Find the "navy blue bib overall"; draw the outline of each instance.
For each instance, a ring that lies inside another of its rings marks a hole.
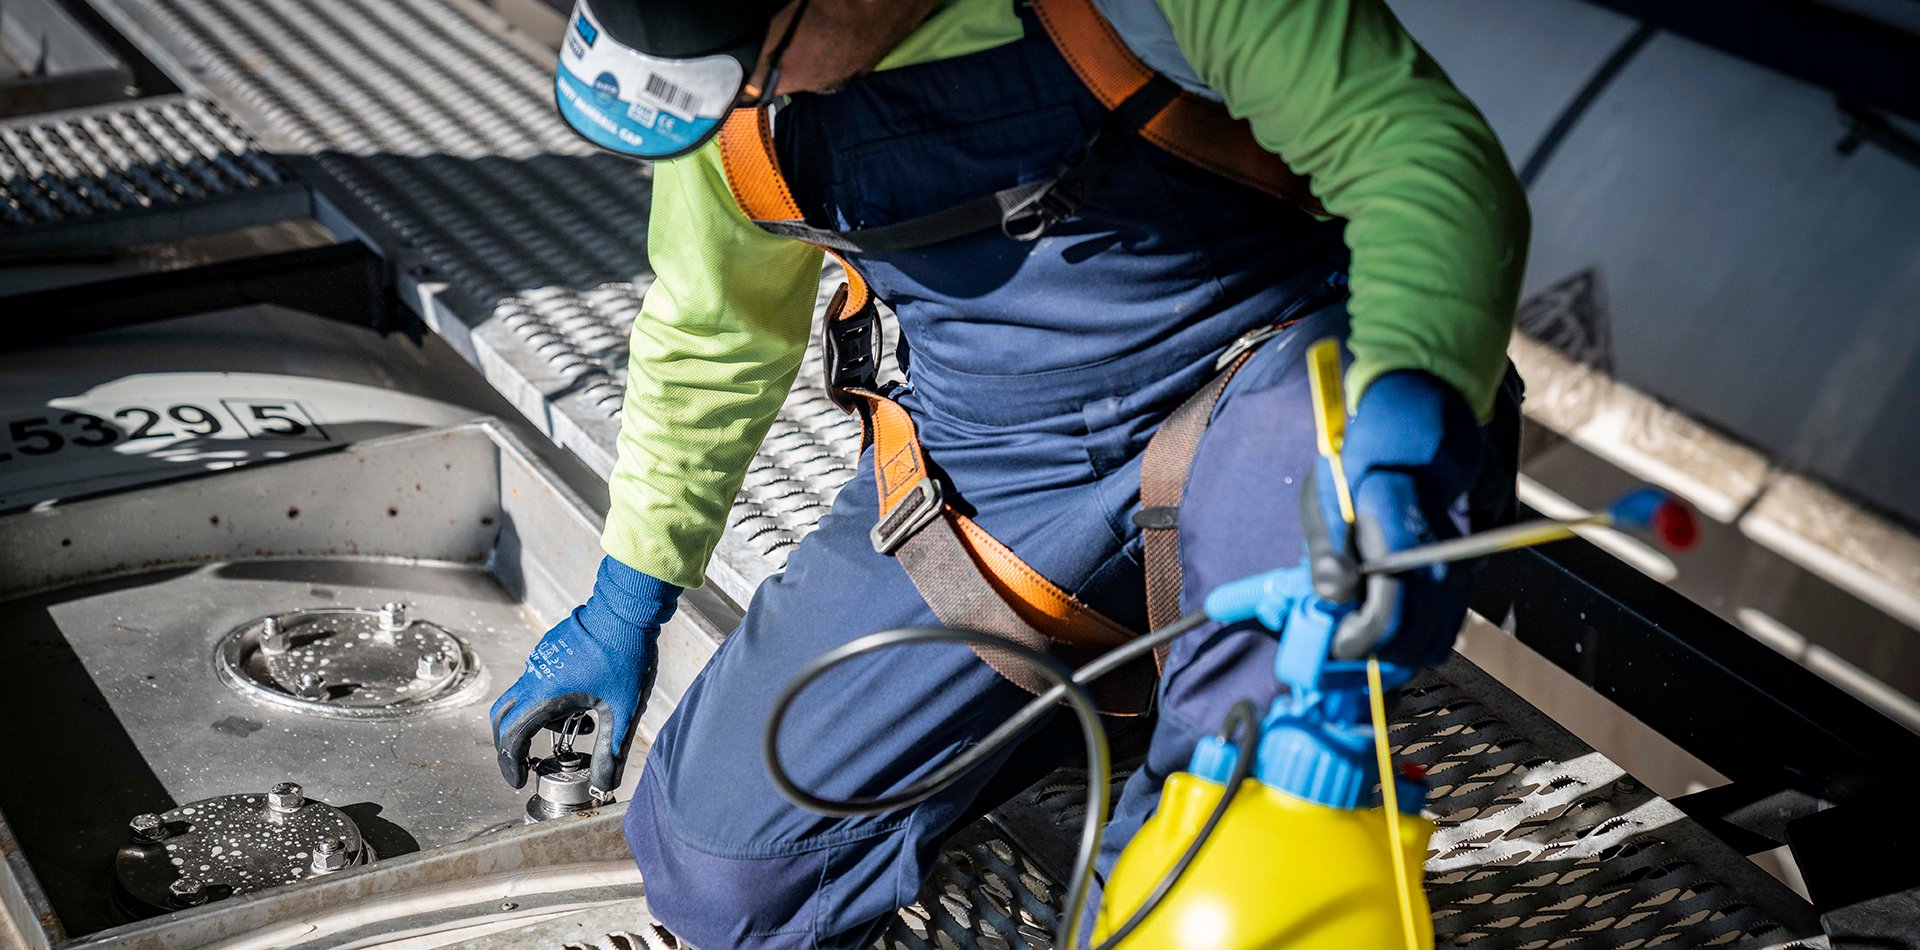
[[[1189,599],[1223,581],[1299,561],[1302,552],[1293,487],[1315,453],[1301,352],[1311,340],[1346,332],[1339,291],[1345,256],[1338,222],[1319,221],[1283,202],[1198,169],[1152,146],[1138,142],[1087,207],[1031,244],[987,232],[921,249],[854,259],[901,324],[905,395],[929,456],[959,507],[1055,583],[1133,629],[1145,629],[1137,508],[1141,452],[1161,419],[1213,375],[1215,358],[1244,331],[1301,315],[1308,318],[1265,347],[1235,378],[1200,449],[1180,525]],[[773,693],[809,658],[868,632],[935,621],[899,564],[871,548],[876,500],[870,451],[829,514],[754,597],[742,626],[725,642],[655,741],[626,826],[656,917],[695,948],[863,948],[916,894],[949,831],[1055,767],[1077,742],[1067,716],[942,795],[905,812],[841,820],[805,812],[782,800],[763,771],[759,743]],[[1056,172],[1106,115],[1026,11],[1026,39],[965,57],[872,74],[831,95],[799,95],[775,117],[775,149],[808,222],[843,229],[891,224]],[[797,781],[830,797],[873,796],[910,782],[981,737],[1030,698],[960,646],[895,650],[844,665],[808,691],[788,719],[784,759]],[[1166,666],[1149,763],[1129,782],[1109,831],[1109,860],[1150,811],[1162,781],[1241,697],[1265,706],[1274,694],[1272,638],[1253,631],[1204,629],[1177,642]]]

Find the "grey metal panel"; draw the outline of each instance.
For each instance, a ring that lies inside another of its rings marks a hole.
[[[1519,167],[1596,69],[1636,28],[1633,19],[1575,0],[1393,0],[1389,5],[1414,37],[1482,111],[1501,140],[1514,167]]]
[[[1920,487],[1910,478],[1920,459],[1912,421],[1920,405],[1920,172],[1873,146],[1842,156],[1834,147],[1843,130],[1830,98],[1819,90],[1680,39],[1660,35],[1606,90],[1549,164],[1533,190],[1534,228],[1528,294],[1592,269],[1611,323],[1612,366],[1619,378],[1761,446],[1786,464],[1804,468],[1911,518],[1920,520]]]
[[[1833,7],[1875,20],[1887,25],[1913,33],[1920,34],[1920,4],[1909,0],[1815,0],[1823,5]]]
[[[54,0],[10,0],[0,8],[0,116],[17,115],[117,99],[125,95],[133,78],[130,68]]]

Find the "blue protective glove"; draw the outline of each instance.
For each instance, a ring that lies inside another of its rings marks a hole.
[[[525,786],[530,742],[542,727],[557,726],[571,713],[593,711],[596,736],[590,779],[593,789],[607,793],[618,787],[630,741],[654,678],[658,629],[673,615],[682,589],[606,557],[601,563],[590,600],[545,634],[532,650],[524,672],[493,704],[490,715],[499,764],[505,780],[515,789]]]
[[[1477,423],[1465,400],[1449,385],[1422,371],[1397,371],[1378,378],[1365,391],[1347,428],[1341,458],[1350,486],[1357,522],[1351,534],[1343,519],[1330,466],[1323,458],[1310,478],[1312,491],[1302,492],[1302,521],[1315,590],[1326,600],[1356,605],[1340,622],[1333,641],[1334,659],[1358,659],[1374,653],[1384,662],[1418,668],[1444,662],[1463,622],[1471,594],[1471,563],[1442,564],[1391,575],[1359,575],[1357,563],[1391,552],[1458,536],[1465,526],[1466,497],[1479,466],[1484,443]]]

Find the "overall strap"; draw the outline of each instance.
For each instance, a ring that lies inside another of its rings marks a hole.
[[[828,305],[823,331],[827,391],[835,404],[861,418],[864,448],[872,445],[880,514],[870,536],[876,550],[896,557],[934,613],[944,624],[983,631],[1029,648],[1047,651],[1076,666],[1137,636],[1056,586],[976,523],[950,506],[930,469],[914,423],[904,408],[885,394],[878,377],[880,339],[877,307],[868,283],[839,248],[810,240],[839,261],[847,277]],[[722,164],[733,194],[744,213],[755,221],[799,219],[799,211],[775,158],[766,108],[732,111],[719,134]],[[1108,714],[1140,714],[1150,708],[1155,671],[1151,663],[1134,663],[1095,683],[1091,692]],[[1011,682],[1038,695],[1052,684],[1002,651],[976,647],[979,657]]]

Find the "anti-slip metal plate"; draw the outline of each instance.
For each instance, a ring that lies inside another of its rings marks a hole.
[[[1778,947],[1824,947],[1815,913],[1780,883],[1714,838],[1611,762],[1532,709],[1466,660],[1457,657],[1407,688],[1391,729],[1397,760],[1425,765],[1431,790],[1426,809],[1440,825],[1429,846],[1426,885],[1439,947],[1586,949],[1590,948],[1748,945]],[[1084,813],[1086,772],[1068,767],[1038,783],[965,834],[941,858],[918,903],[902,912],[876,950],[913,950],[981,946],[1047,950]]]
[[[0,122],[0,249],[38,252],[94,246],[112,247],[172,239],[305,216],[311,208],[306,188],[291,181],[284,169],[216,104],[202,97],[169,95],[115,105],[43,114]]]

